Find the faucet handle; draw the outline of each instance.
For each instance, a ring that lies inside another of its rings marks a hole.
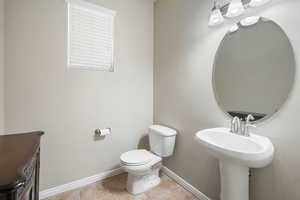
[[[239,117],[235,116],[235,118],[234,116],[231,122],[231,127],[230,132],[235,133],[239,133],[239,132],[241,128],[241,122]]]
[[[245,130],[244,135],[246,136],[250,136],[250,128],[254,128],[258,126],[255,125],[250,123],[246,123],[245,126]]]

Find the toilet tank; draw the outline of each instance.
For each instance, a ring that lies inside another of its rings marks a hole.
[[[161,157],[167,157],[172,155],[174,151],[176,135],[177,135],[177,131],[173,129],[164,126],[158,125],[153,125],[149,127],[149,139],[151,151],[157,155]]]

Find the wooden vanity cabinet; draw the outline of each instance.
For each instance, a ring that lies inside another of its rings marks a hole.
[[[0,136],[0,200],[39,200],[39,180],[40,158],[40,138],[45,133],[41,132],[34,132],[30,133],[9,135]]]

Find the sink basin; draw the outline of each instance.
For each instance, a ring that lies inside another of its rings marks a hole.
[[[259,168],[267,166],[273,160],[274,150],[273,144],[271,142],[267,137],[257,135],[250,133],[249,137],[239,135],[231,133],[228,128],[214,128],[210,129],[202,130],[196,133],[195,139],[200,145],[205,147],[208,152],[219,160],[220,173],[221,177],[221,192],[220,196],[221,200],[249,200],[249,168]]]
[[[196,134],[196,140],[201,144],[207,148],[207,150],[217,158],[221,160],[231,160],[232,162],[236,162],[242,165],[252,168],[259,168],[264,167],[271,163],[272,159],[273,159],[274,149],[273,145],[269,139],[263,136],[252,134],[248,137],[243,136],[231,133],[228,128],[214,128],[200,131]]]

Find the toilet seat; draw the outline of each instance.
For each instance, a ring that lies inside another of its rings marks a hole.
[[[120,159],[122,163],[123,164],[129,166],[138,166],[145,165],[151,162],[154,158],[153,154],[146,150],[140,149],[136,150],[133,150],[126,152],[121,155]]]

